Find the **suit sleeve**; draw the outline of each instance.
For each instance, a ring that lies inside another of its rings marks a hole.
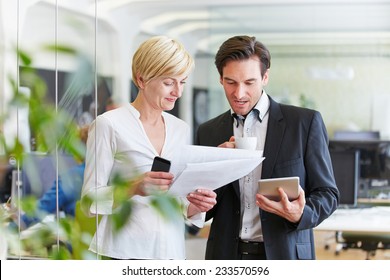
[[[339,193],[334,178],[331,160],[328,147],[328,138],[326,128],[319,112],[314,113],[308,134],[305,158],[306,175],[307,180],[305,193],[306,197],[306,203],[302,218],[301,219],[297,226],[298,229],[305,229],[314,227],[320,224],[325,219],[331,215],[337,208],[339,199]]]

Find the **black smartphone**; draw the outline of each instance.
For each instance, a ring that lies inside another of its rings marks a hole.
[[[171,164],[171,163],[169,160],[156,156],[154,159],[152,166],[151,171],[158,171],[169,172]]]

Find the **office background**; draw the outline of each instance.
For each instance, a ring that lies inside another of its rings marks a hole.
[[[184,1],[52,1],[38,1],[32,0],[6,1],[2,0],[0,8],[1,15],[0,26],[0,55],[1,59],[0,78],[1,91],[0,104],[3,113],[10,94],[7,77],[17,73],[16,58],[13,52],[15,45],[33,55],[33,66],[39,69],[55,71],[56,66],[60,72],[73,72],[77,62],[63,54],[55,55],[42,49],[42,45],[56,42],[74,47],[89,55],[92,60],[96,59],[97,73],[110,81],[112,94],[117,102],[126,102],[130,99],[131,87],[131,57],[138,44],[151,35],[166,34],[181,40],[196,59],[196,68],[188,83],[180,105],[179,116],[192,125],[194,115],[192,104],[194,88],[207,88],[209,95],[209,117],[213,117],[228,108],[213,61],[214,55],[219,44],[230,36],[238,34],[254,35],[269,47],[272,55],[271,80],[266,90],[276,99],[288,103],[316,108],[322,113],[330,134],[341,128],[360,130],[380,130],[383,138],[390,138],[390,114],[386,105],[390,103],[390,82],[387,78],[390,68],[389,57],[390,31],[390,1],[297,1],[213,1],[213,3]]]
[[[55,79],[55,72],[59,72],[59,85],[63,86],[62,80],[77,68],[77,58],[65,54],[45,51],[41,46],[56,43],[73,47],[89,57],[94,63],[97,76],[103,80],[104,89],[96,96],[94,87],[86,89],[76,114],[80,114],[89,109],[93,103],[101,108],[109,95],[117,103],[129,102],[134,91],[131,82],[131,56],[142,40],[154,35],[163,34],[179,39],[194,56],[196,65],[194,73],[190,77],[175,113],[195,129],[199,121],[194,104],[197,96],[203,96],[203,112],[210,118],[228,109],[226,101],[213,60],[218,47],[228,37],[239,34],[253,35],[269,47],[272,56],[270,82],[266,90],[272,97],[282,102],[317,109],[322,113],[331,138],[336,130],[369,131],[379,131],[381,139],[390,139],[390,81],[387,76],[390,71],[390,1],[352,0],[341,1],[248,0],[180,1],[160,0],[148,1],[126,0],[59,0],[22,0],[16,1],[0,0],[0,115],[5,115],[12,90],[7,77],[18,77],[19,67],[14,47],[22,49],[33,57],[33,67],[41,73],[49,73],[49,80]],[[10,138],[21,132],[26,146],[31,149],[27,123],[21,117],[23,112],[19,112],[19,117],[8,120],[1,129],[5,136]],[[60,100],[66,88],[52,88],[49,94],[53,100]]]

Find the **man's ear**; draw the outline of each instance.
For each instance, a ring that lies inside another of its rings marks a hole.
[[[269,69],[267,69],[262,78],[262,83],[263,87],[267,85],[268,84],[269,76]]]

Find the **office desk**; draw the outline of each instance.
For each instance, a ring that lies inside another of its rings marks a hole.
[[[359,206],[360,205],[378,206],[390,206],[390,199],[384,199],[366,198],[358,198],[357,202]]]
[[[313,229],[315,230],[330,231],[338,231],[353,232],[361,234],[390,234],[390,207],[376,206],[377,207],[363,208],[338,209],[327,219],[323,221],[320,225]]]
[[[314,229],[317,231],[331,231],[335,232],[336,244],[335,255],[339,255],[342,250],[351,249],[359,249],[366,252],[366,259],[370,259],[370,257],[374,256],[377,249],[390,249],[390,207],[380,206],[374,206],[376,207],[362,208],[338,209],[327,219]],[[329,245],[326,242],[325,249],[329,249]]]

